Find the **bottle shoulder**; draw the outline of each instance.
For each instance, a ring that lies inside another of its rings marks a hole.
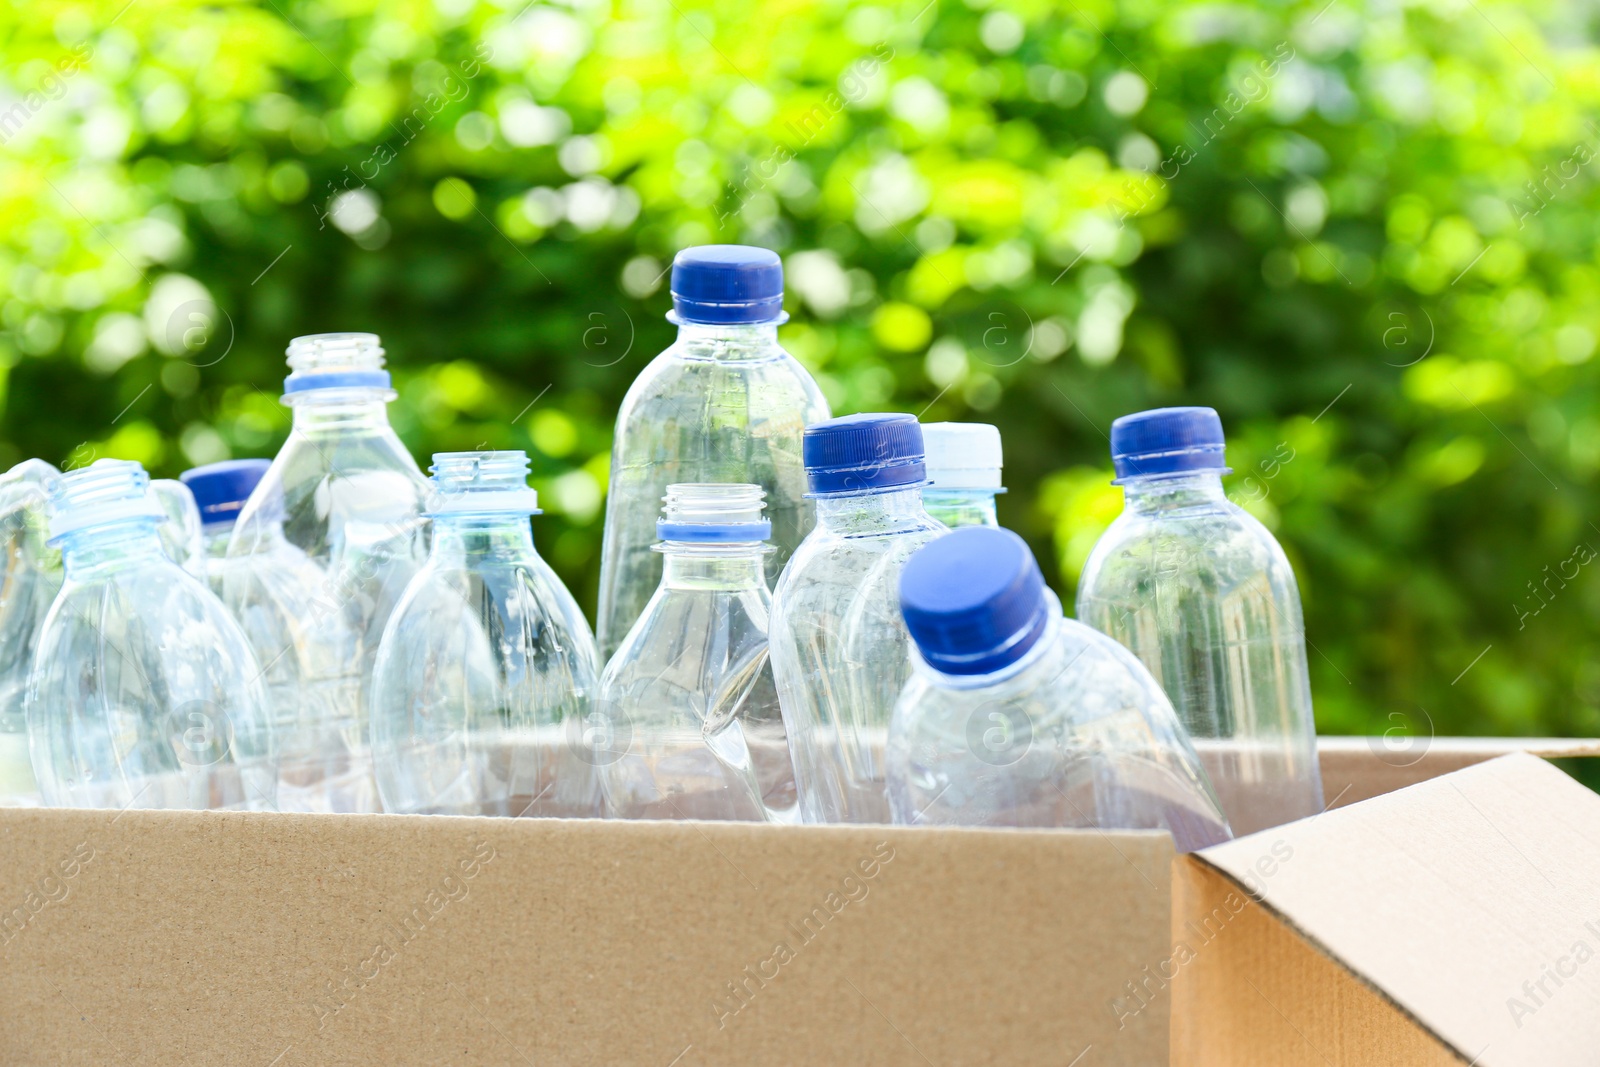
[[[1202,582],[1221,589],[1255,581],[1265,574],[1271,583],[1295,585],[1292,569],[1280,543],[1260,521],[1231,502],[1218,505],[1151,514],[1124,511],[1111,524],[1092,549],[1079,582],[1079,596],[1115,595],[1157,580],[1165,582]]]
[[[775,345],[765,357],[751,359],[725,360],[692,357],[675,344],[654,357],[632,381],[619,409],[619,425],[625,424],[630,416],[659,409],[680,409],[701,404],[713,397],[719,405],[728,403],[727,381],[744,380],[750,384],[744,395],[751,407],[792,409],[798,413],[805,425],[831,417],[829,406],[813,376],[790,353]]]

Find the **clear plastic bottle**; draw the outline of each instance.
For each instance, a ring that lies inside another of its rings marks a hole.
[[[228,558],[280,554],[281,566],[258,558],[241,569],[239,580],[226,581],[226,601],[244,627],[267,674],[281,747],[280,807],[287,811],[377,811],[379,800],[371,769],[367,709],[373,662],[384,627],[398,599],[427,556],[425,511],[429,484],[388,422],[386,403],[394,398],[377,336],[355,333],[298,337],[289,345],[284,401],[294,412],[290,435],[241,512],[228,548]],[[283,540],[301,551],[313,567],[280,552]]]
[[[947,529],[927,514],[920,499],[925,480],[921,431],[914,417],[903,414],[861,414],[830,420],[805,431],[804,453],[818,524],[792,558],[775,589],[771,638],[773,668],[793,759],[802,820],[809,823],[888,823],[883,750],[892,708],[912,668],[910,639],[900,613],[897,582],[906,558]]]
[[[148,477],[137,463],[104,459],[63,476],[53,497],[52,541],[62,552],[66,577],[41,630],[26,704],[32,761],[44,799],[53,806],[271,810],[274,806],[277,776],[271,719],[258,665],[236,623],[208,588],[166,556],[158,530],[161,509],[148,492]]]
[[[597,817],[601,814],[598,770],[589,755],[568,743],[591,709],[597,671],[594,638],[573,597],[535,549],[529,518],[539,512],[536,492],[526,486],[529,460],[523,451],[436,453],[433,458],[432,547],[425,566],[411,581],[385,629],[375,668],[372,703],[373,758],[384,810],[399,813]]]
[[[1169,830],[1179,851],[1191,851],[1230,839],[1227,821],[1171,705],[1147,670],[1119,644],[1081,624],[1061,617],[1060,604],[1046,589],[1033,555],[1018,535],[999,529],[974,528],[955,531],[920,550],[906,565],[900,577],[901,606],[919,653],[915,672],[900,695],[890,728],[887,757],[890,805],[895,822],[953,825]]]
[[[995,496],[1006,491],[1001,484],[1002,450],[1000,433],[996,427],[986,424],[945,422],[922,425],[929,485],[923,492],[924,505],[929,514],[950,528],[979,525],[998,528]]]
[[[676,484],[668,487],[658,527],[663,565],[662,582],[602,675],[600,707],[614,758],[602,760],[607,814],[613,818],[654,819],[766,820],[769,816],[763,793],[774,793],[781,809],[793,810],[793,782],[768,655],[769,595],[763,566],[772,525],[762,515],[762,488],[753,484]],[[765,745],[765,782],[754,750]]]
[[[29,458],[0,476],[0,537],[4,538],[0,577],[0,806],[38,806],[41,802],[29,757],[25,708],[27,683],[40,628],[63,580],[60,550],[49,545],[50,498],[62,475],[52,464]]]
[[[1210,408],[1170,408],[1143,412],[1115,420],[1111,436],[1114,467],[1125,494],[1125,509],[1093,548],[1079,583],[1077,617],[1131,649],[1164,687],[1200,754],[1235,832],[1245,834],[1319,813],[1323,807],[1301,606],[1295,575],[1280,546],[1263,525],[1225,497],[1221,481],[1225,445],[1220,418]]]
[[[786,561],[813,525],[813,512],[806,499],[800,437],[804,427],[829,418],[829,406],[809,373],[777,343],[777,329],[788,317],[782,312],[783,268],[775,252],[741,246],[704,246],[680,251],[672,268],[673,320],[679,327],[678,339],[642,371],[624,397],[616,422],[602,551],[597,632],[601,655],[610,658],[656,589],[662,573],[661,556],[653,551],[656,513],[668,485],[682,483],[755,483],[765,491],[774,549],[766,561],[767,581],[774,582]]]
[[[203,578],[206,572],[206,557],[201,516],[191,491],[180,481],[154,479],[149,481],[148,492],[163,515],[158,531],[164,549],[172,560],[197,577]]]
[[[270,466],[270,461],[265,459],[243,459],[218,462],[191,469],[180,475],[180,480],[192,495],[199,514],[203,541],[204,575],[218,596],[224,595],[224,574],[227,567],[226,553],[241,509]]]

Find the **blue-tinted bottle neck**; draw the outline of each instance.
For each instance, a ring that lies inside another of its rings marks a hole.
[[[935,528],[936,524],[924,508],[921,485],[908,488],[878,492],[819,497],[815,499],[818,524],[830,532],[843,535],[882,534]]]
[[[81,528],[63,537],[59,544],[66,573],[69,578],[80,578],[100,568],[149,561],[153,559],[168,560],[159,537],[157,520],[151,517],[137,517],[103,525]]]
[[[393,394],[387,389],[340,389],[336,390],[311,390],[291,395],[292,423],[294,430],[305,433],[348,432],[382,432],[391,429],[386,406]]]
[[[727,362],[768,359],[781,352],[777,339],[778,320],[765,322],[737,324],[720,324],[680,323],[675,352],[685,358],[708,359]]]
[[[494,513],[468,514],[454,513],[433,516],[431,553],[435,559],[453,559],[459,562],[495,560],[512,561],[532,557],[536,552],[533,539],[530,517],[527,513]]]
[[[1212,468],[1169,475],[1150,475],[1123,479],[1122,483],[1127,510],[1143,513],[1214,504],[1227,502],[1221,479],[1222,469]]]
[[[664,556],[662,588],[670,590],[727,592],[746,590],[766,590],[765,562],[768,546],[763,542],[708,544],[668,541],[657,546]]]

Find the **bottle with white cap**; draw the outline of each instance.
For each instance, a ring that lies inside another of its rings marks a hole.
[[[895,705],[887,749],[888,791],[894,821],[906,824],[1168,830],[1183,853],[1229,839],[1228,825],[1189,739],[1179,724],[1168,699],[1138,660],[1112,639],[1063,616],[1026,544],[1011,531],[978,527],[958,530],[927,545],[911,558],[900,575],[899,594],[904,618],[917,650],[916,668]]]
[[[763,516],[762,488],[753,484],[677,484],[668,487],[657,529],[664,570],[660,586],[604,671],[593,734],[597,763],[602,767],[607,814],[615,818],[767,821],[788,818],[794,809],[793,778],[768,656],[769,595],[764,570],[772,524]]]
[[[1241,835],[1319,813],[1323,807],[1301,605],[1295,575],[1279,543],[1259,521],[1227,499],[1223,487],[1225,439],[1218,414],[1208,407],[1153,409],[1113,421],[1110,450],[1126,506],[1091,551],[1078,586],[1077,618],[1114,638],[1134,652],[1166,690],[1205,763],[1233,828]]]
[[[260,669],[242,632],[212,591],[165,555],[158,528],[163,512],[148,491],[148,477],[138,463],[105,459],[62,476],[53,495],[52,541],[62,552],[66,578],[40,631],[26,710],[32,761],[45,802],[55,807],[274,809],[277,783],[273,729]]]
[[[0,806],[36,806],[41,803],[28,752],[25,709],[27,683],[40,628],[63,580],[60,550],[49,544],[50,498],[62,475],[51,463],[28,458],[0,476],[0,639]]]
[[[671,281],[673,310],[667,317],[679,327],[676,341],[644,368],[628,390],[616,419],[602,549],[597,631],[601,655],[612,656],[655,591],[662,573],[662,555],[654,551],[656,510],[669,485],[685,483],[753,483],[764,489],[774,551],[766,557],[767,580],[772,583],[814,522],[805,487],[800,438],[804,427],[830,417],[828,405],[812,376],[778,344],[777,329],[788,318],[782,309],[783,273],[780,258],[768,249],[731,245],[685,248],[674,259]]]
[[[378,337],[369,333],[302,336],[290,342],[283,400],[293,413],[291,433],[240,513],[227,551],[230,559],[276,552],[280,537],[306,554],[317,570],[246,566],[251,580],[226,584],[227,603],[246,629],[265,670],[280,728],[283,779],[279,800],[283,810],[359,812],[380,810],[369,750],[367,703],[373,664],[384,625],[407,584],[425,560],[428,483],[389,423],[386,406],[394,397]]]
[[[978,525],[997,527],[996,496],[1006,491],[1001,484],[1002,450],[999,429],[989,424],[943,422],[922,424],[929,484],[923,491],[924,504],[929,514],[951,528]]]
[[[537,493],[526,484],[530,464],[525,451],[435,453],[433,458],[432,545],[426,564],[409,584],[386,627],[375,664],[371,718],[376,778],[385,810],[399,813],[579,817],[600,815],[600,786],[594,762],[568,742],[581,729],[593,698],[597,667],[592,633],[573,597],[535,548],[529,518],[539,513]]]
[[[882,753],[891,711],[912,666],[910,639],[900,613],[897,586],[901,566],[918,548],[947,530],[925,512],[920,495],[926,483],[922,435],[916,419],[908,414],[871,413],[841,417],[806,429],[803,451],[818,524],[793,557],[775,589],[771,641],[773,668],[794,763],[802,819],[809,823],[886,823],[889,817]]]

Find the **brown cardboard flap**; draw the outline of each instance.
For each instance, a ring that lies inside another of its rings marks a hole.
[[[1488,1067],[1547,1067],[1594,1063],[1600,1046],[1600,798],[1542,759],[1517,753],[1347,808],[1219,846],[1181,861],[1174,918],[1175,941],[1190,936],[1192,957],[1175,978],[1173,1063],[1182,1065],[1435,1063],[1430,1039],[1466,1062]],[[1407,1019],[1414,1031],[1405,1058],[1371,1058],[1358,1035],[1393,1033]],[[1251,1025],[1223,1017],[1230,1001],[1251,1010]],[[1351,980],[1339,982],[1326,963],[1340,967]],[[1247,1047],[1230,1050],[1227,1036]]]
[[[1391,734],[1368,736],[1324,736],[1317,739],[1325,797],[1330,808],[1349,805],[1510,753],[1524,752],[1549,759],[1600,756],[1600,739],[1451,737],[1434,737]]]
[[[515,1064],[641,1064],[652,1067],[766,1063],[1156,1065],[1167,1061],[1167,1011],[1115,1010],[1127,984],[1167,951],[1172,848],[1165,834],[475,819],[436,817],[3,810],[0,829],[0,1062],[15,1064]]]

